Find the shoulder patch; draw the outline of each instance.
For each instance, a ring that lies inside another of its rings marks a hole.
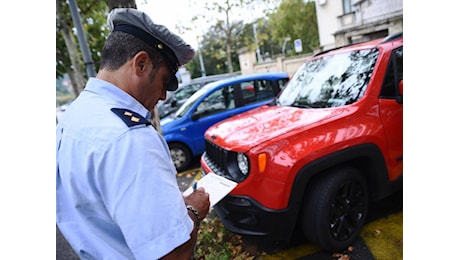
[[[151,122],[144,117],[137,113],[127,109],[119,108],[111,108],[112,113],[113,112],[122,119],[125,124],[129,127],[135,126],[138,125],[147,125],[145,126],[151,125]]]

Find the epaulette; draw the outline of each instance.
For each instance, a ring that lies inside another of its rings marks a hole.
[[[137,113],[129,110],[128,109],[118,108],[111,108],[112,113],[113,112],[122,119],[125,124],[129,127],[145,124],[146,126],[151,125],[151,122],[144,117]]]

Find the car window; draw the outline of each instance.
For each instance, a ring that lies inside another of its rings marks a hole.
[[[278,103],[282,105],[306,108],[317,108],[338,107],[354,103],[362,97],[367,89],[367,85],[373,73],[374,68],[378,55],[378,49],[374,49],[354,51],[325,56],[309,61],[302,65],[294,75],[278,98]]]
[[[383,98],[395,98],[398,93],[397,89],[400,80],[403,80],[403,46],[401,48],[394,50],[386,73],[385,78],[382,84],[381,95],[379,95]]]
[[[280,79],[276,81],[276,86],[281,90],[283,90],[285,88],[286,84],[289,80],[289,78],[282,78],[284,79]]]
[[[271,83],[273,83],[272,81],[264,80],[260,80],[255,82],[256,101],[258,101],[270,99],[274,98],[276,91],[272,88],[276,87]]]
[[[255,99],[254,81],[250,81],[248,82],[241,82],[238,87],[240,87],[242,93],[243,99],[247,102],[245,103],[249,103],[249,100],[251,100]]]
[[[202,101],[198,106],[196,111],[194,113],[201,117],[211,115],[220,112],[235,108],[235,103],[234,99],[233,86],[226,86],[226,87],[216,90]]]
[[[246,81],[235,85],[234,86],[240,89],[243,100],[243,104],[242,105],[249,104],[273,98],[275,97],[276,93],[278,93],[280,85],[273,81],[267,80],[254,80],[250,81]],[[282,79],[280,84],[284,84]]]

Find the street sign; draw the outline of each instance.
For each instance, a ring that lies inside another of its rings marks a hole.
[[[298,53],[302,52],[302,44],[301,39],[296,39],[295,41],[294,39],[295,51]]]

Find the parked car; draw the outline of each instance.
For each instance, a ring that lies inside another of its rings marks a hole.
[[[222,121],[212,126],[205,132],[206,148],[200,162],[204,173],[213,172],[239,183],[231,192],[213,208],[226,228],[237,234],[261,236],[265,239],[279,242],[288,241],[295,235],[302,234],[311,242],[329,251],[336,252],[350,246],[359,235],[366,221],[370,201],[376,201],[402,190],[403,178],[403,36],[399,33],[384,38],[324,51],[309,58],[298,70],[275,100],[271,103]]]
[[[221,74],[205,76],[193,79],[186,83],[180,84],[177,90],[173,92],[168,92],[166,100],[162,101],[158,103],[158,109],[160,118],[163,118],[177,111],[178,108],[192,95],[198,90],[202,87],[207,84],[218,80],[235,76],[240,74],[238,73],[228,73],[226,74]]]
[[[192,160],[202,154],[205,149],[204,132],[212,125],[222,120],[271,102],[275,96],[279,93],[284,84],[289,80],[288,74],[284,72],[267,72],[255,74],[235,76],[230,78],[217,81],[207,84],[191,96],[179,109],[175,114],[161,119],[161,125],[164,137],[169,146],[170,152],[177,171],[181,171],[187,168]]]

